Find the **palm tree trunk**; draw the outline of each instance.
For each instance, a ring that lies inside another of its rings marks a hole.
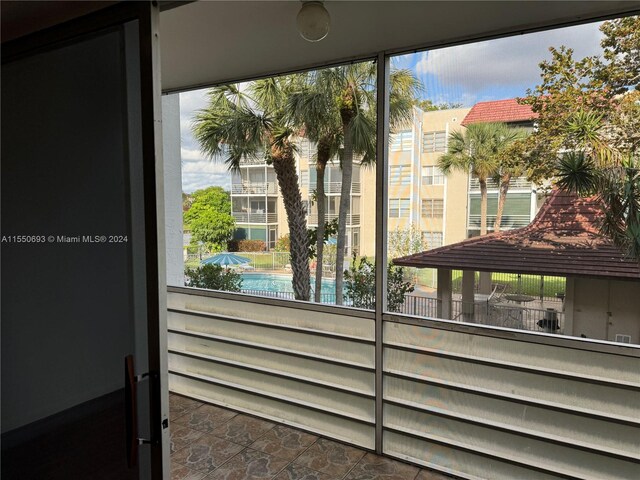
[[[481,197],[481,219],[480,234],[484,236],[487,232],[487,186],[486,179],[479,178]],[[479,283],[478,287],[480,293],[487,294],[491,291],[491,272],[479,272]]]
[[[310,276],[307,227],[305,211],[299,186],[294,156],[292,150],[281,152],[277,156],[273,156],[273,165],[281,192],[288,222],[290,237],[290,258],[293,275],[292,283],[295,299],[309,301],[310,297]]]
[[[487,231],[487,186],[486,179],[479,178],[479,182],[481,195],[481,214],[480,235],[486,235]]]
[[[314,299],[316,303],[321,302],[321,297],[323,270],[323,254],[324,244],[325,222],[325,202],[326,196],[324,188],[324,184],[325,172],[328,154],[319,143],[318,148],[318,157],[316,167],[317,176],[316,191],[316,195],[318,222],[316,240],[316,259],[315,288]]]
[[[497,208],[496,217],[494,225],[494,232],[499,232],[501,227],[501,222],[502,218],[507,195],[510,186],[511,174],[506,173],[501,176],[500,182],[498,203]]]
[[[351,126],[351,118],[343,114],[344,152],[342,163],[342,173],[341,194],[339,208],[336,261],[336,280],[335,284],[336,292],[336,305],[343,305],[343,298],[344,264],[346,240],[346,235],[347,213],[349,209],[351,193],[353,158],[353,150]]]

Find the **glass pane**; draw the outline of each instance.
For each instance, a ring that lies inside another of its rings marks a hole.
[[[415,95],[411,125],[390,125],[388,255],[402,270],[387,287],[390,311],[508,328],[624,343],[640,343],[637,321],[621,299],[623,293],[637,298],[640,283],[624,284],[622,271],[612,274],[611,266],[624,264],[635,253],[602,226],[605,218],[614,220],[618,234],[639,240],[633,217],[615,208],[619,201],[640,201],[630,188],[632,181],[617,168],[613,156],[620,154],[631,162],[629,172],[637,172],[637,122],[631,119],[640,118],[637,85],[638,63],[625,61],[638,56],[631,38],[637,38],[638,17],[631,17],[427,51],[392,58],[392,66],[409,70],[425,87]],[[595,187],[604,202],[578,197],[566,180],[584,162],[592,166],[591,179],[604,182]],[[404,138],[420,138],[421,146],[410,154],[404,151]],[[403,187],[406,164],[417,176],[411,189]],[[594,266],[589,274],[575,275],[579,263]],[[603,262],[604,250],[617,252]],[[485,237],[482,242],[468,240],[480,236]],[[504,273],[490,271],[498,265]],[[486,236],[499,231],[501,236]]]
[[[368,62],[236,84],[237,89],[217,88],[218,96],[210,96],[207,89],[180,94],[182,151],[190,154],[183,157],[184,225],[191,233],[189,244],[185,246],[185,265],[188,269],[186,284],[214,289],[221,287],[284,299],[297,299],[373,309],[374,271],[368,266],[375,253],[375,150],[376,66]],[[225,127],[247,118],[233,118],[234,112],[225,108],[226,101],[247,100],[249,116],[272,115],[258,133],[250,126],[235,137],[224,134]],[[316,95],[313,105],[323,107],[303,114],[289,109],[293,95]],[[232,277],[233,281],[200,285],[196,280],[203,268],[217,271],[214,276]],[[325,92],[350,92],[357,89],[357,100],[350,111],[340,110],[345,100]],[[260,91],[268,83],[276,88],[275,105],[264,106]],[[224,251],[237,252],[239,265],[214,266]],[[272,146],[268,140],[285,129],[293,134],[281,144]],[[215,111],[219,123],[208,122],[202,111]],[[295,258],[290,252],[292,243],[298,245],[305,254]],[[403,149],[413,141],[409,132],[399,140]],[[326,233],[318,246],[317,229],[321,224]],[[345,152],[345,135],[352,136],[351,148]],[[318,191],[318,175],[323,175],[324,193]],[[295,164],[288,164],[287,155],[277,156],[284,151],[295,158]],[[402,171],[401,183],[408,186],[411,179]],[[275,168],[279,162],[286,164],[287,173]],[[347,274],[355,261],[360,269]],[[293,186],[289,174],[295,174],[297,181]],[[323,157],[326,151],[335,153]]]

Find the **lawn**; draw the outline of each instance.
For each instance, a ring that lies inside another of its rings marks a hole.
[[[541,284],[541,276],[537,275],[520,274],[520,280],[517,273],[492,273],[492,283],[498,283],[507,285],[507,292],[514,293],[520,293],[533,296],[540,296]],[[566,279],[562,277],[544,276],[543,296],[555,298],[557,293],[565,293],[566,283]],[[454,292],[460,293],[462,280],[462,271],[452,271],[452,284]],[[478,282],[479,275],[476,271],[476,282]]]

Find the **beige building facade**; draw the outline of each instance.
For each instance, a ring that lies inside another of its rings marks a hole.
[[[449,134],[465,128],[461,123],[472,109],[460,108],[425,112],[414,106],[412,124],[391,135],[389,151],[388,192],[388,232],[412,230],[414,236],[420,235],[423,250],[458,242],[477,233],[479,225],[479,184],[465,172],[452,172],[446,177],[437,166],[439,158],[447,151]],[[273,249],[278,238],[288,233],[286,214],[272,167],[261,161],[242,161],[239,173],[234,174],[232,181],[232,212],[237,222],[236,239],[264,240],[267,249]],[[375,254],[376,190],[376,165],[361,165],[358,161],[354,165],[349,214],[347,218],[347,252],[371,257]],[[302,197],[308,212],[307,222],[310,228],[317,226],[315,145],[303,138],[297,142],[298,175]],[[525,178],[513,179],[505,211],[504,229],[515,228],[528,224],[536,213],[535,190]],[[341,186],[341,172],[337,159],[327,166],[325,173],[326,222],[338,218]],[[498,185],[489,181],[489,224],[492,226],[491,205],[497,203]],[[511,205],[517,208],[517,214],[510,215]]]

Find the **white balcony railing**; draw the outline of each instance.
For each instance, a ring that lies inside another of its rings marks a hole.
[[[509,186],[511,190],[512,189],[528,189],[532,186],[531,182],[526,179],[526,177],[519,177],[511,179]],[[476,178],[470,178],[470,190],[479,190],[480,188],[479,180]],[[487,189],[499,189],[499,182],[497,182],[493,179],[487,179]]]
[[[238,195],[239,194],[273,195],[277,195],[277,186],[274,182],[254,183],[248,183],[233,183],[231,187],[232,194]]]
[[[347,214],[347,225],[360,225],[360,214]],[[318,225],[318,217],[317,213],[311,213],[308,217],[308,225]],[[338,214],[325,214],[325,221],[328,222],[338,218]]]
[[[379,442],[383,454],[466,478],[489,478],[513,479],[536,478],[576,478],[627,479],[638,478],[638,420],[640,413],[637,352],[628,347],[586,342],[580,339],[538,333],[549,312],[540,310],[529,315],[516,306],[489,309],[489,314],[475,316],[476,321],[489,320],[486,325],[462,324],[464,314],[447,323],[414,315],[434,316],[433,299],[408,299],[408,307],[397,313],[376,318],[372,310],[339,308],[305,302],[286,302],[292,294],[282,291],[260,291],[260,296],[185,288],[169,287],[167,297],[168,387],[173,392],[301,429],[370,450]],[[561,312],[557,312],[557,326],[564,326]],[[384,407],[384,416],[377,414],[376,404]],[[414,478],[415,470],[400,477]],[[473,313],[485,307],[473,304]],[[468,320],[475,320],[467,309]]]
[[[252,158],[242,157],[240,160],[240,164],[241,166],[252,165],[266,165],[266,162],[264,158],[263,159],[260,155],[256,158]]]
[[[342,182],[325,182],[325,194],[341,194]],[[361,182],[353,182],[351,189],[351,194],[361,194]],[[309,190],[316,190],[316,183],[309,183]]]
[[[531,219],[529,215],[515,215],[503,214],[501,222],[501,228],[518,228],[527,226],[530,223]],[[469,215],[469,228],[480,228],[481,219],[481,215]],[[487,215],[487,226],[491,227],[495,224],[496,217],[495,215]]]
[[[277,223],[277,213],[269,213],[247,212],[232,212],[232,215],[235,219],[237,223]]]

